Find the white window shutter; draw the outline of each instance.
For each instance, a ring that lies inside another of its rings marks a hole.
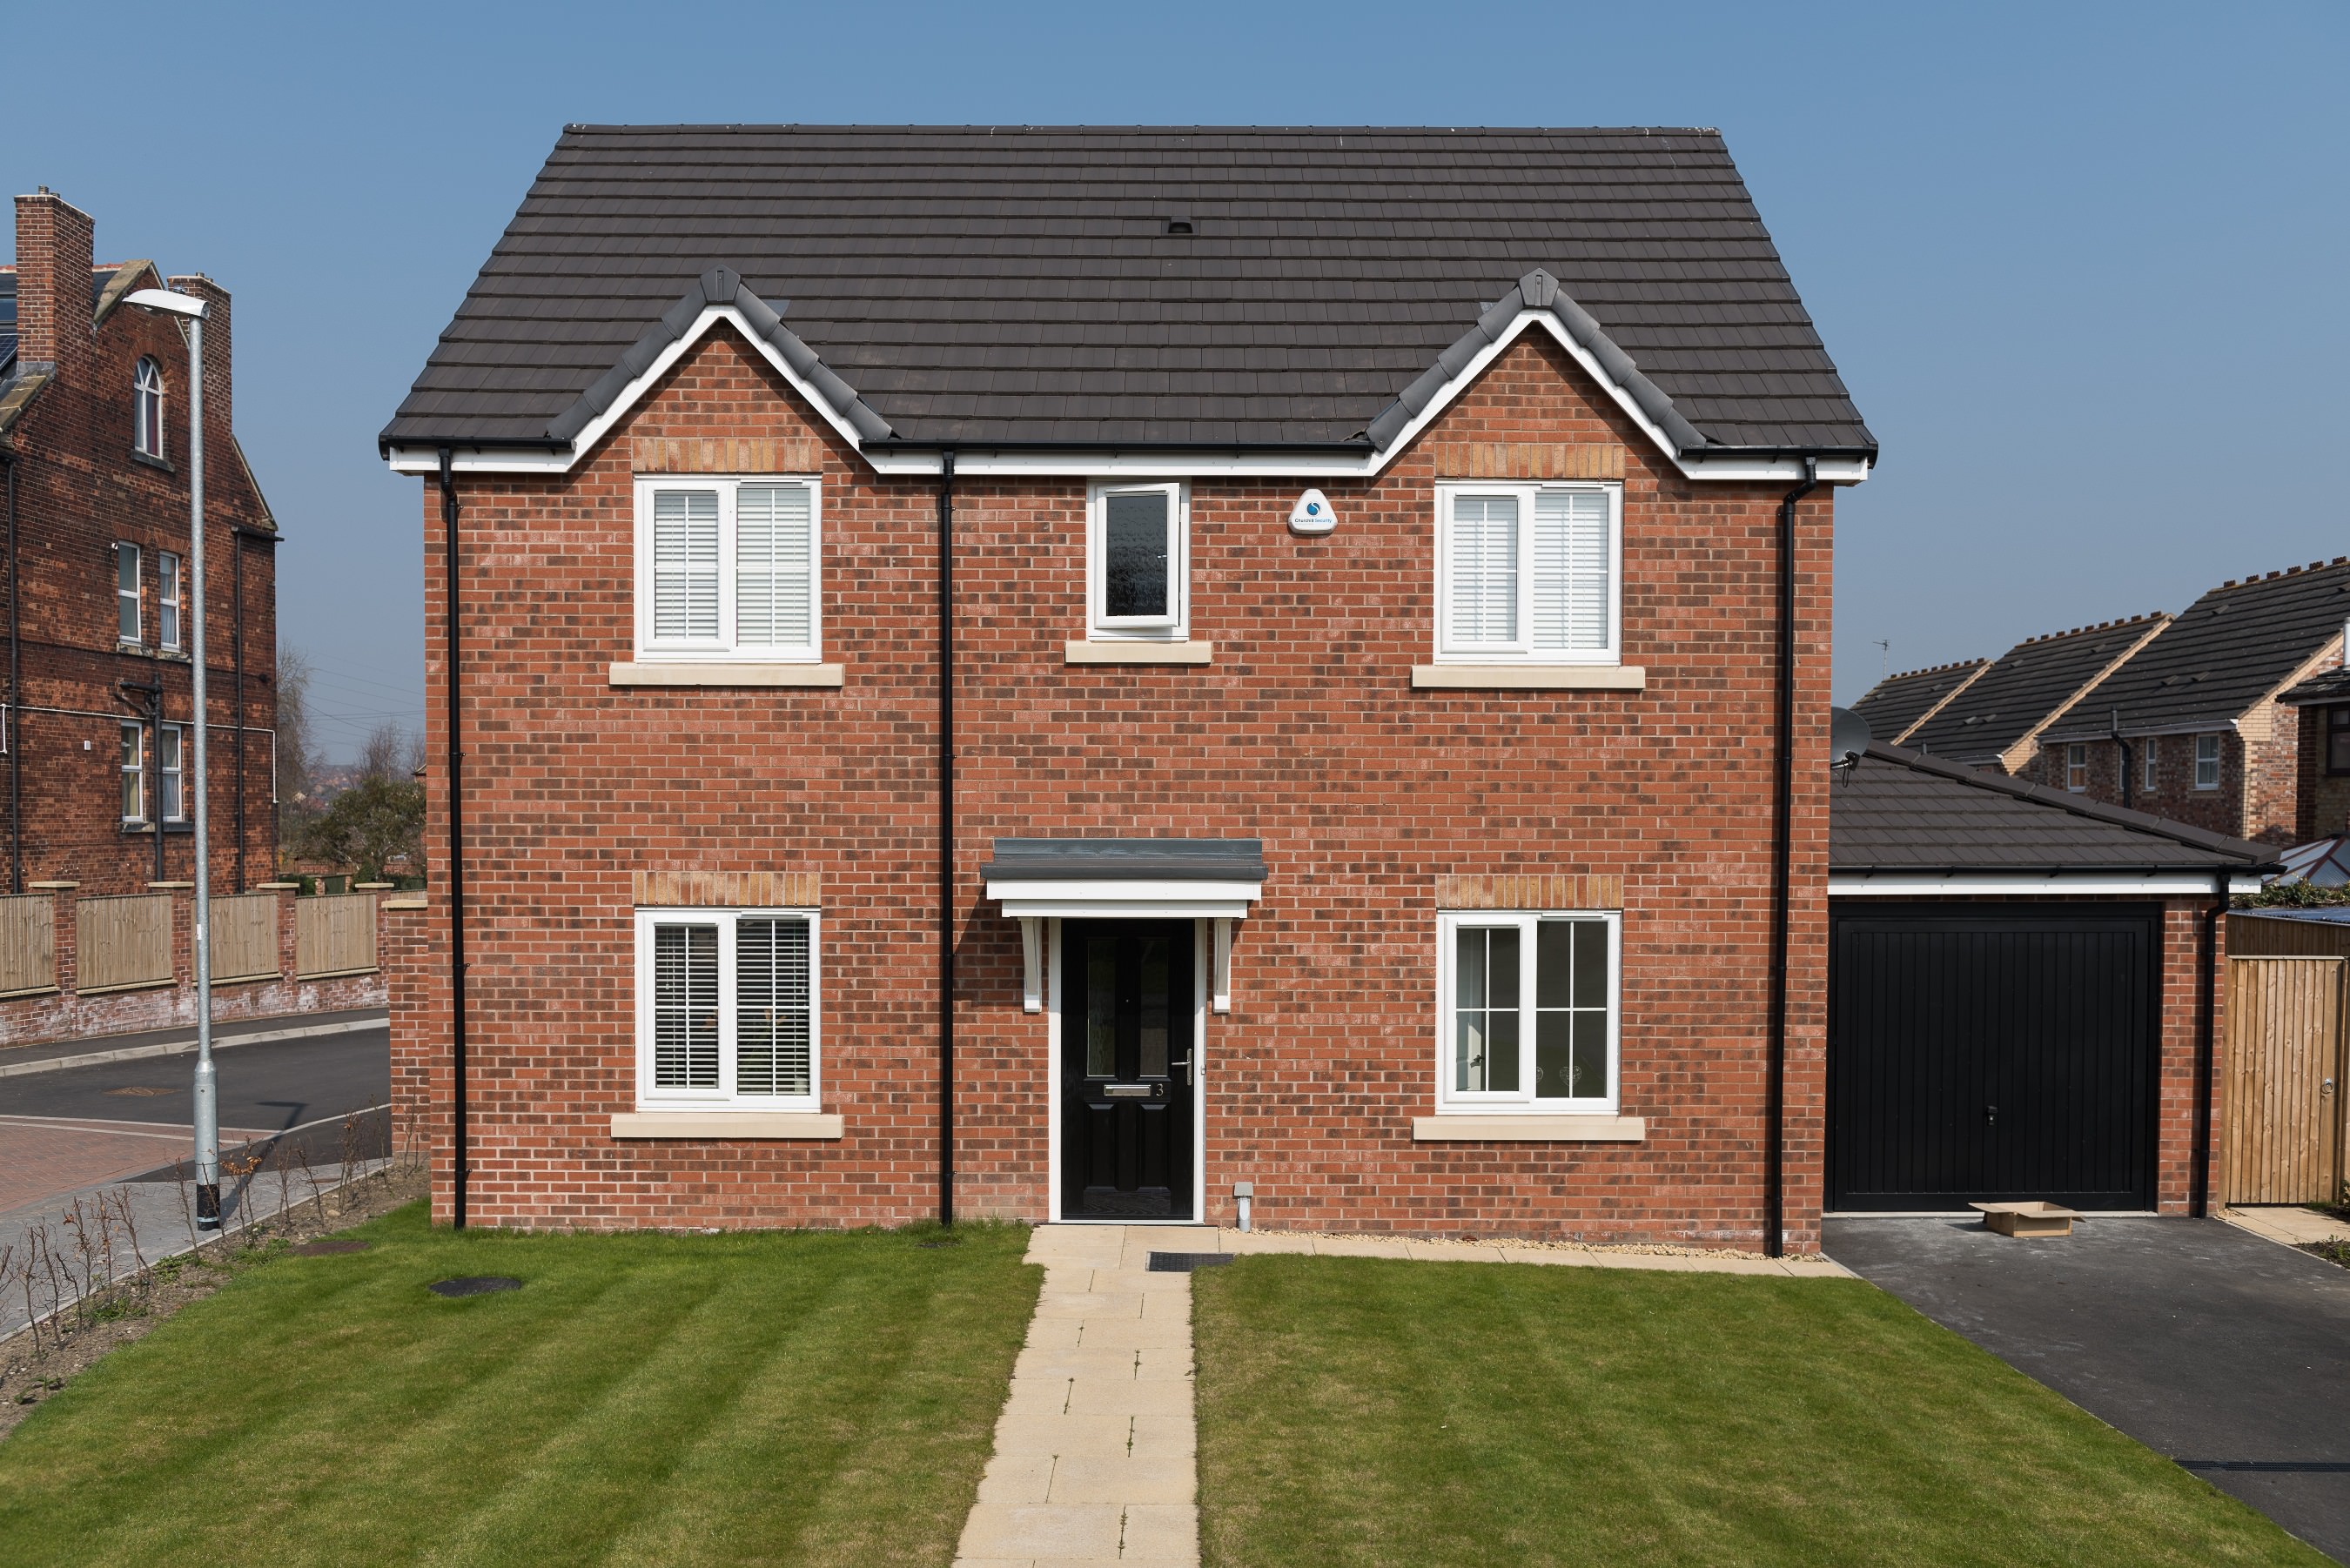
[[[740,1095],[806,1095],[812,1092],[809,923],[799,918],[745,918],[736,927],[736,1092]]]
[[[743,645],[802,648],[810,644],[813,574],[811,493],[806,485],[743,485],[737,498],[737,641]]]
[[[1559,651],[1604,651],[1609,645],[1609,579],[1608,496],[1602,492],[1541,492],[1536,500],[1533,547],[1533,646],[1539,649]]]
[[[1517,641],[1518,552],[1518,502],[1511,495],[1461,495],[1454,498],[1451,535],[1451,639],[1457,643],[1512,643]]]
[[[661,925],[654,927],[654,1085],[659,1088],[719,1088],[719,988],[718,930],[716,925]]]
[[[665,489],[655,493],[653,535],[654,637],[664,639],[715,639],[720,634],[719,510],[717,492]]]

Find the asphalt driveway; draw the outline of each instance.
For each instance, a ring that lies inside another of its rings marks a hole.
[[[2072,1237],[2030,1241],[2002,1238],[1968,1219],[1828,1220],[1823,1240],[1828,1255],[2114,1426],[2244,1501],[2338,1560],[2350,1561],[2350,1272],[2216,1220],[2142,1218],[2082,1220]]]

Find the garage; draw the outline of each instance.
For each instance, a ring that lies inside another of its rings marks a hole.
[[[2207,961],[2228,893],[2253,888],[2274,857],[2268,848],[1889,746],[1871,745],[1832,784],[1825,1199],[1831,1213],[1963,1210],[1970,1201],[2042,1199],[2088,1211],[2189,1211],[2208,1186],[2209,1115],[2197,1085],[2208,1081],[2218,1005]]]

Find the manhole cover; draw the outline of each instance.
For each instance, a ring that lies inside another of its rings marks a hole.
[[[1232,1255],[1220,1253],[1151,1251],[1149,1256],[1148,1272],[1190,1272],[1201,1268],[1224,1265],[1232,1261]]]
[[[500,1276],[474,1276],[448,1279],[432,1283],[429,1288],[432,1293],[446,1297],[462,1297],[521,1289],[522,1282],[515,1278]]]
[[[367,1251],[372,1243],[353,1240],[325,1240],[296,1245],[290,1250],[296,1256],[319,1256],[352,1253]]]

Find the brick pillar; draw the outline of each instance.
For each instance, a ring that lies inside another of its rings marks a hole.
[[[449,1108],[452,1091],[444,986],[440,982],[445,967],[446,938],[425,892],[407,892],[382,898],[379,904],[379,964],[385,981],[390,1011],[392,1145],[396,1152],[422,1151],[430,1161],[432,1213],[435,1222],[447,1222],[453,1196]]]

